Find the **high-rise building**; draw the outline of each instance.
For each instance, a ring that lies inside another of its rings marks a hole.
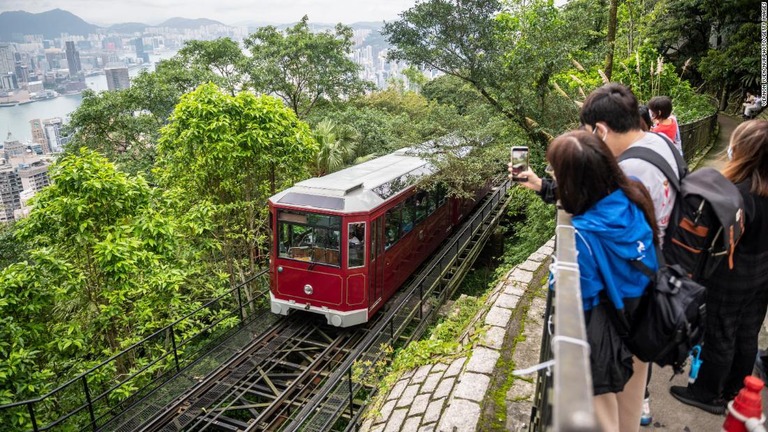
[[[50,184],[50,180],[48,174],[48,166],[45,162],[34,156],[32,160],[28,162],[23,162],[18,164],[17,171],[24,191],[39,191]]]
[[[102,39],[102,49],[113,51],[120,50],[123,48],[122,42],[122,38],[118,36],[109,36]]]
[[[76,50],[74,41],[66,41],[66,55],[68,66],[70,76],[76,76],[82,69],[80,58],[79,51]]]
[[[0,43],[0,74],[15,73],[16,60],[14,55],[14,51],[11,45],[7,43]]]
[[[5,159],[0,159],[0,222],[9,222],[14,220],[14,210],[21,209],[20,194],[23,189],[21,181],[16,169],[11,166]]]
[[[137,58],[140,58],[146,64],[150,63],[149,54],[145,52],[142,38],[138,38],[134,40],[134,45],[136,49],[136,54]]]
[[[48,140],[46,135],[45,128],[41,119],[32,119],[30,123],[32,134],[33,142],[42,146],[42,152],[46,154],[51,153],[51,151]]]
[[[128,70],[127,66],[111,66],[104,69],[106,76],[108,90],[112,91],[117,90],[126,89],[130,87],[130,82]]]
[[[52,48],[44,51],[45,53],[46,59],[51,69],[61,69],[61,61],[63,56],[61,50],[56,48]]]
[[[61,134],[61,128],[63,123],[61,118],[55,117],[43,121],[43,127],[44,127],[50,151],[57,153],[63,151],[63,146],[69,142],[70,138]]]
[[[5,90],[13,90],[19,88],[18,81],[16,75],[12,71],[7,73],[0,73],[0,89]]]
[[[24,64],[20,61],[16,61],[15,73],[20,83],[29,83],[30,79],[29,69],[27,65]]]
[[[3,146],[2,152],[0,152],[0,156],[7,161],[10,161],[10,159],[20,157],[24,155],[27,146],[23,144],[19,141],[13,138],[12,134],[9,131]]]

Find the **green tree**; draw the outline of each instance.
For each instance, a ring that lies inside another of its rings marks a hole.
[[[154,164],[156,146],[160,128],[165,123],[182,95],[193,90],[202,83],[213,82],[233,94],[242,84],[242,71],[244,56],[236,43],[226,37],[212,41],[189,41],[173,58],[161,61],[154,72],[143,72],[133,79],[129,89],[97,93],[88,90],[83,93],[83,103],[72,113],[68,127],[73,138],[67,148],[72,151],[85,147],[102,153],[122,170],[131,174],[142,173],[148,180],[152,178],[151,170]]]
[[[558,106],[549,103],[549,81],[551,76],[566,65],[570,48],[568,43],[569,27],[561,18],[557,8],[545,1],[515,2],[505,9],[499,1],[472,0],[458,3],[442,0],[430,0],[418,4],[402,13],[400,20],[385,24],[384,32],[396,47],[390,54],[391,59],[404,60],[420,67],[435,69],[459,78],[472,85],[489,104],[512,121],[532,140],[542,146],[546,145],[550,135],[541,128],[542,119],[550,120],[556,130],[559,126],[557,119],[565,117],[560,114],[549,117],[545,112]]]
[[[119,171],[102,156],[84,148],[59,159],[51,168],[52,185],[37,193],[29,216],[17,223],[17,239],[30,249],[25,260],[12,264],[0,272],[0,390],[0,403],[34,397],[59,384],[53,378],[65,379],[82,372],[197,307],[224,287],[219,281],[199,273],[197,264],[183,241],[186,220],[169,218],[158,210],[165,206],[153,198],[153,192],[141,177],[134,177]],[[90,384],[97,385],[99,380],[114,382],[136,367],[141,358],[124,356],[115,365],[114,376],[96,376]],[[23,425],[28,419],[23,416],[10,421]]]
[[[428,78],[420,71],[416,67],[410,66],[405,69],[402,72],[405,77],[408,78],[410,85],[410,89],[418,91],[420,89],[428,82]]]
[[[316,126],[314,132],[314,137],[319,147],[313,172],[313,176],[321,176],[338,170],[349,164],[355,156],[355,152],[356,142],[360,137],[353,128],[344,125],[340,125],[329,119],[325,119]]]
[[[1,270],[11,264],[21,261],[25,256],[27,246],[15,239],[16,223],[6,223],[4,224],[0,224],[0,270]]]
[[[173,196],[179,213],[197,215],[212,226],[211,233],[233,283],[254,271],[268,248],[268,220],[265,202],[272,193],[308,176],[308,167],[317,151],[317,145],[312,138],[309,127],[279,100],[269,96],[256,96],[245,91],[235,96],[224,94],[214,84],[206,84],[182,97],[167,125],[162,129],[158,147],[158,160],[156,174],[160,184]],[[221,257],[210,257],[214,262]]]
[[[746,89],[755,87],[759,81],[760,49],[760,11],[757,3],[746,0],[681,0],[673,2],[657,2],[648,22],[645,34],[664,57],[673,62],[679,71],[685,70],[687,76],[696,86],[704,82],[719,96],[721,109],[725,109],[731,92],[738,89],[740,94]]]
[[[428,81],[422,88],[421,93],[429,100],[434,101],[440,104],[454,107],[459,114],[463,115],[468,113],[481,102],[482,96],[475,88],[465,81],[457,77],[448,75],[444,75]]]
[[[100,155],[85,149],[60,159],[51,169],[53,184],[38,193],[30,216],[19,223],[19,238],[34,246],[35,259],[30,265],[44,269],[50,289],[56,294],[54,334],[72,334],[72,343],[59,349],[96,350],[107,348],[114,352],[121,348],[123,339],[130,335],[161,327],[166,320],[162,318],[175,303],[175,294],[185,273],[176,253],[179,246],[173,223],[155,209],[150,189],[141,177],[134,178],[118,171]],[[169,305],[154,311],[142,309],[156,307],[161,304]]]
[[[610,0],[609,17],[607,35],[607,53],[605,63],[605,74],[609,80],[611,79],[614,59],[616,34],[617,28],[617,20],[618,0]]]
[[[72,139],[65,149],[70,152],[77,152],[81,146],[100,152],[126,172],[132,174],[143,173],[148,175],[154,162],[154,148],[158,131],[164,119],[149,112],[138,90],[125,90],[96,93],[87,89],[83,94],[82,104],[71,114],[68,126]]]
[[[352,47],[352,28],[338,24],[333,32],[311,33],[308,23],[308,17],[304,16],[296,25],[286,30],[284,34],[272,26],[262,27],[245,39],[245,46],[251,51],[250,64],[248,70],[253,88],[257,91],[278,96],[290,107],[299,118],[305,118],[321,100],[335,101],[361,94],[367,89],[372,88],[370,83],[361,80],[358,76],[359,67],[347,57]]]
[[[178,52],[177,56],[185,68],[197,68],[211,72],[210,80],[230,92],[233,96],[243,85],[243,73],[245,58],[239,45],[229,38],[220,38],[210,41],[191,40],[186,42],[183,48]]]

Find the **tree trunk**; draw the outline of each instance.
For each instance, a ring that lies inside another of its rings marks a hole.
[[[720,93],[719,108],[720,111],[725,111],[727,108],[728,104],[728,100],[729,86],[724,81],[721,85],[720,89]]]
[[[605,67],[605,75],[610,80],[612,75],[613,57],[614,57],[615,41],[617,22],[617,12],[618,0],[611,0],[610,3],[608,29],[607,38],[608,52],[606,56]]]

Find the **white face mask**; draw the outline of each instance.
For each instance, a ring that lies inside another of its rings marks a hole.
[[[731,146],[730,145],[727,149],[727,157],[729,161],[733,159],[733,150]]]

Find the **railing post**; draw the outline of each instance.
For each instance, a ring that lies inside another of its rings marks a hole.
[[[393,316],[389,323],[390,325],[390,337],[391,343],[394,347],[395,340],[394,339],[394,316]]]
[[[423,321],[422,313],[424,304],[423,287],[423,282],[422,282],[420,283],[419,284],[419,300],[420,298],[419,305],[419,321]]]
[[[86,375],[82,375],[83,386],[87,402],[88,410],[91,420],[92,428],[95,432],[98,428],[96,422],[95,415],[88,386],[87,381]]]
[[[350,416],[350,420],[351,420],[354,414],[353,397],[354,399],[353,391],[352,372],[352,368],[349,368],[348,371],[349,393],[350,394],[349,398]]]
[[[175,338],[175,334],[174,327],[172,324],[169,329],[171,333],[171,339],[174,358],[176,370],[178,373],[180,370],[177,349]]]
[[[242,297],[240,287],[238,287],[237,290],[238,305],[240,318],[240,327],[244,326],[245,319],[242,301]]]
[[[34,402],[31,402],[27,404],[27,407],[30,415],[30,419],[32,423],[33,431],[35,432],[39,432],[39,429],[37,424],[33,404],[34,406]]]

